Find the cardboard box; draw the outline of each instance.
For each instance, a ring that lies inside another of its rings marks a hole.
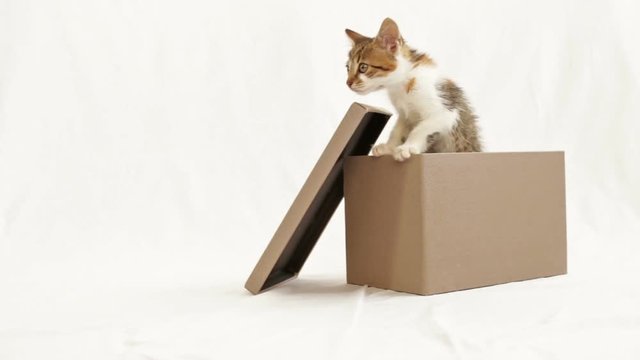
[[[346,225],[347,283],[426,295],[562,274],[567,272],[564,164],[564,152],[527,152],[523,153],[453,153],[416,155],[401,164],[390,157],[351,156],[345,162],[344,184]]]
[[[253,295],[262,292],[297,276],[341,200],[346,197],[347,282],[420,294],[432,294],[566,273],[566,238],[564,172],[564,154],[560,152],[524,153],[467,153],[421,154],[400,164],[388,156],[377,158],[365,156],[370,150],[390,117],[390,112],[354,102],[340,123],[246,282],[245,286]]]

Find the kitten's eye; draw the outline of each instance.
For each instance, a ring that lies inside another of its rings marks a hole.
[[[350,70],[349,65],[350,64],[346,64],[346,68],[348,72]]]
[[[361,73],[365,73],[367,71],[368,67],[368,65],[364,63],[360,63],[358,69],[359,72]]]

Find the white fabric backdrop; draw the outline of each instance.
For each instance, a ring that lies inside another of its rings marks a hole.
[[[269,360],[292,356],[310,359],[397,359],[427,357],[439,359],[640,359],[640,154],[637,137],[640,133],[640,76],[639,7],[635,1],[419,1],[396,4],[375,0],[335,3],[280,1],[172,1],[0,0],[0,359],[225,359],[251,355]],[[494,151],[566,150],[570,275],[429,297],[344,285],[344,214],[340,207],[297,281],[259,296],[251,296],[241,287],[349,104],[354,100],[392,109],[383,93],[360,98],[345,87],[346,27],[372,35],[386,15],[396,19],[407,42],[430,53],[465,90],[479,113],[487,148]]]

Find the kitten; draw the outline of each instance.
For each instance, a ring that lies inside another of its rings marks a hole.
[[[404,161],[412,155],[427,152],[482,152],[475,116],[462,91],[454,82],[439,75],[436,65],[430,57],[409,47],[401,36],[397,24],[388,17],[383,22],[376,37],[369,38],[346,28],[346,34],[353,41],[347,65],[348,76],[347,85],[357,94],[365,94],[381,89],[386,89],[391,101],[398,113],[398,119],[386,143],[376,145],[372,150],[373,156],[392,155],[397,161]]]

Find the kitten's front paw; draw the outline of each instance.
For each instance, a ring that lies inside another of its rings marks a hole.
[[[377,157],[385,155],[390,155],[393,153],[392,149],[388,144],[382,143],[383,144],[378,144],[374,146],[372,150],[372,154]]]
[[[421,150],[414,146],[404,144],[399,146],[394,150],[393,157],[394,155],[395,160],[399,161],[403,161],[407,159],[409,159],[412,154],[419,154]]]

